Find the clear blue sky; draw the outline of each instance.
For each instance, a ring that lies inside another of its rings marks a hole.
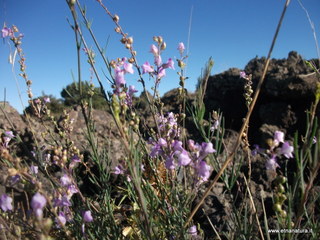
[[[103,0],[112,13],[117,13],[120,17],[120,22],[125,32],[134,37],[134,46],[138,53],[137,57],[139,64],[143,64],[147,60],[152,63],[153,59],[149,51],[153,35],[161,35],[167,43],[167,49],[164,53],[163,59],[178,57],[177,44],[182,41],[187,45],[191,11],[193,7],[190,33],[189,56],[187,74],[190,78],[187,82],[187,88],[192,91],[195,89],[196,80],[208,58],[212,56],[215,62],[213,74],[221,72],[231,67],[243,68],[250,59],[267,55],[275,29],[281,13],[285,0],[173,0],[152,1],[142,0],[121,0],[111,1]],[[14,24],[25,34],[22,46],[26,56],[27,72],[33,82],[32,89],[35,96],[39,96],[43,92],[54,95],[59,98],[61,89],[72,82],[72,72],[76,73],[76,54],[74,40],[74,35],[67,21],[71,16],[65,0],[0,0],[0,24],[6,23],[8,27]],[[273,54],[274,58],[285,58],[291,50],[298,51],[304,58],[308,59],[318,57],[312,31],[305,13],[296,0],[292,0],[288,10],[276,45]],[[95,0],[80,1],[87,6],[87,14],[93,22],[92,27],[100,42],[104,47],[109,36],[107,52],[109,59],[114,59],[118,57],[129,57],[128,53],[119,42],[119,36],[114,31],[114,25]],[[15,79],[8,62],[9,50],[9,45],[1,39],[0,44],[0,99],[4,100],[4,89],[6,89],[6,99],[21,112],[22,107],[18,97],[18,92]],[[315,25],[316,33],[319,34],[320,24],[320,0],[301,0]],[[177,86],[179,81],[175,71],[168,70],[167,77],[162,80],[160,90],[161,94]],[[26,87],[17,70],[16,74],[23,99],[23,103],[27,105]],[[140,84],[135,81],[137,75],[128,79],[128,84],[134,85],[141,91]],[[89,66],[83,63],[83,72],[85,80],[89,80]],[[97,65],[101,75],[104,67],[98,59]],[[146,76],[148,87],[152,85]],[[94,45],[88,39],[90,47]],[[107,80],[104,85],[108,86]]]

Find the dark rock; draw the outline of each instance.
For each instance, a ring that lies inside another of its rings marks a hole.
[[[259,130],[263,124],[273,125],[287,132],[288,137],[292,137],[296,130],[303,134],[306,124],[306,110],[309,109],[315,98],[314,96],[319,78],[310,67],[307,66],[304,59],[296,52],[290,52],[287,59],[271,59],[262,89],[249,123],[249,139],[251,143],[259,143],[256,139],[264,139]],[[210,77],[208,82],[208,86],[205,97],[206,109],[208,113],[214,110],[220,110],[225,118],[225,127],[239,131],[242,124],[242,119],[246,116],[247,109],[243,95],[245,81],[239,77],[240,69],[231,68],[227,71]],[[256,86],[262,75],[266,58],[256,58],[250,60],[245,68],[245,72],[252,75],[253,89],[255,90]],[[318,60],[312,60],[317,65],[319,65]],[[316,114],[319,115],[319,109]]]

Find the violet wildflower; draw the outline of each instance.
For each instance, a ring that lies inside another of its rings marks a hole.
[[[30,172],[35,175],[39,174],[38,173],[38,166],[36,166],[32,164],[30,167]]]
[[[86,222],[92,222],[93,220],[93,218],[90,210],[88,210],[84,212],[83,215],[83,221]]]
[[[82,161],[81,160],[80,157],[76,154],[72,156],[71,161],[69,165],[69,169],[71,169],[75,168],[78,163]]]
[[[154,64],[158,67],[160,67],[162,63],[162,59],[160,55],[158,55],[154,57]]]
[[[56,222],[57,222],[59,226],[63,226],[65,225],[67,220],[64,212],[59,212],[59,214],[56,220]]]
[[[177,48],[179,51],[181,55],[182,55],[185,49],[184,43],[182,42],[181,41],[178,45],[178,48]]]
[[[4,144],[4,145],[7,149],[9,143],[14,136],[12,131],[6,131],[4,134],[3,138]]]
[[[70,207],[72,205],[69,199],[69,196],[65,194],[65,195],[58,197],[60,198],[55,198],[53,201],[54,204],[52,204],[56,207]]]
[[[260,151],[260,149],[259,145],[255,144],[252,146],[254,147],[252,151],[251,152],[252,156],[256,156]]]
[[[126,84],[124,77],[124,72],[118,67],[116,67],[115,70],[115,82],[118,88],[119,87],[120,87]]]
[[[2,38],[8,37],[8,36],[12,37],[13,36],[13,32],[12,29],[5,27],[1,30],[2,34]]]
[[[208,154],[216,152],[217,151],[213,148],[213,144],[211,142],[209,143],[204,142],[201,144],[202,150],[201,148],[202,154],[208,155]]]
[[[175,169],[175,165],[174,160],[170,155],[169,158],[168,156],[165,163],[165,167],[170,170],[171,170]]]
[[[117,175],[123,174],[124,172],[121,165],[117,165],[119,166],[115,166],[113,173]]]
[[[191,162],[191,158],[189,156],[188,152],[185,150],[184,150],[180,153],[178,153],[178,164],[181,166],[186,166]]]
[[[274,136],[274,145],[277,146],[281,143],[285,142],[284,141],[284,133],[281,131],[275,131]]]
[[[196,236],[197,234],[197,229],[195,225],[192,226],[188,229],[188,233],[193,236]]]
[[[43,100],[45,104],[48,103],[52,102],[51,101],[49,97],[44,97]]]
[[[46,198],[42,195],[40,193],[36,193],[32,198],[31,202],[31,206],[34,212],[37,217],[42,217],[43,213],[43,209],[45,206],[47,202]]]
[[[153,43],[150,48],[150,52],[155,56],[158,56],[159,55],[159,51],[158,47],[156,47]]]
[[[220,123],[219,119],[218,119],[214,121],[210,129],[211,132],[213,132],[213,131],[218,129],[220,124]]]
[[[167,143],[165,139],[161,138],[159,138],[158,142],[159,146],[163,147],[167,147]]]
[[[70,177],[66,174],[64,174],[60,179],[60,181],[61,185],[65,187],[66,186],[70,186],[68,185],[72,184],[72,181]]]
[[[124,62],[123,66],[126,74],[127,73],[133,74],[134,73],[133,66],[131,63],[125,62]]]
[[[134,85],[130,85],[129,88],[128,94],[131,96],[135,95],[133,94],[139,91],[137,90],[136,90]]]
[[[203,161],[200,161],[199,165],[197,171],[198,169],[198,175],[201,179],[203,181],[207,181],[209,179],[211,170],[211,166],[209,166],[206,162],[202,160]]]
[[[197,151],[196,146],[194,140],[190,139],[187,141],[187,144],[190,151]]]
[[[12,203],[13,199],[6,194],[2,194],[0,198],[0,205],[1,209],[5,212],[9,210],[11,211],[13,208]]]
[[[173,69],[174,71],[174,62],[170,57],[167,62],[168,63],[163,64],[162,66],[164,69],[169,68]]]
[[[313,140],[313,144],[317,143],[317,138],[318,137],[314,136],[312,142]]]
[[[183,151],[184,150],[182,146],[182,142],[177,140],[174,140],[172,144],[172,146],[175,152],[176,151]]]
[[[72,184],[68,186],[67,191],[67,197],[70,199],[73,195],[74,194],[79,192],[77,188],[74,184]]]
[[[282,154],[287,158],[293,158],[293,154],[292,154],[294,149],[295,148],[288,143],[289,142],[284,142],[281,148],[281,154]]]
[[[240,71],[240,78],[242,78],[246,79],[247,77],[246,73],[244,71]]]
[[[165,76],[166,76],[166,72],[164,68],[160,68],[159,72],[158,70],[157,78],[160,79]]]
[[[278,163],[276,161],[276,156],[274,155],[269,159],[267,160],[266,164],[266,168],[267,170],[271,170],[275,171],[277,167],[279,167]]]
[[[15,137],[12,131],[6,131],[5,134],[5,136],[11,139]]]
[[[152,66],[151,66],[149,62],[145,62],[142,66],[142,74],[149,73],[155,72],[154,71],[154,70]]]
[[[10,181],[10,185],[12,186],[18,183],[21,179],[21,178],[19,174],[15,174],[17,175],[11,176]]]

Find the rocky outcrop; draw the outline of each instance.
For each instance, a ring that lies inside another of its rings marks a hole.
[[[306,123],[306,110],[309,109],[314,99],[317,84],[320,80],[310,67],[306,65],[305,61],[300,55],[295,52],[290,52],[287,59],[272,59],[258,100],[250,121],[250,126],[249,137],[256,143],[263,143],[266,134],[262,132],[267,127],[261,128],[264,125],[272,125],[286,132],[291,137],[297,129],[302,134]],[[210,77],[208,83],[205,99],[206,108],[208,112],[219,109],[224,113],[226,128],[230,128],[235,130],[239,130],[242,124],[242,120],[245,116],[247,110],[243,96],[245,80],[239,77],[240,69],[232,68],[227,71]],[[258,82],[261,77],[266,58],[253,58],[247,65],[244,70],[248,74],[252,74],[253,89],[255,89]],[[314,60],[318,67],[319,61]]]

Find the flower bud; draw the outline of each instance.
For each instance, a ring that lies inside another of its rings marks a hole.
[[[115,14],[113,18],[113,21],[117,23],[119,22],[119,16]]]
[[[128,40],[124,37],[122,37],[120,41],[121,43],[125,44],[127,41]]]
[[[165,50],[166,48],[166,43],[164,41],[161,46],[161,50]]]
[[[285,191],[285,189],[283,185],[281,184],[280,183],[277,187],[277,191],[280,193],[284,193]]]
[[[116,27],[115,30],[115,32],[120,33],[121,31],[120,27]]]
[[[287,216],[287,212],[285,210],[281,210],[280,212],[280,216],[283,218],[285,218]]]
[[[280,204],[276,203],[273,205],[273,210],[276,212],[280,212],[282,209]]]
[[[127,37],[127,43],[132,44],[133,42],[133,37],[129,37],[128,39]]]

